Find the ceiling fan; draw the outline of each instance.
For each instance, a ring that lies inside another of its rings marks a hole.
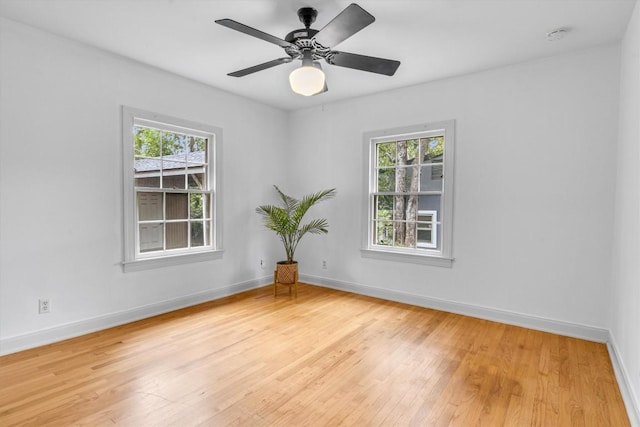
[[[304,25],[304,29],[293,30],[282,39],[230,19],[222,19],[214,21],[221,25],[277,45],[283,48],[287,56],[233,72],[227,75],[234,77],[241,77],[279,65],[298,60],[302,60],[302,66],[294,70],[290,75],[289,79],[293,91],[306,96],[315,95],[327,91],[324,73],[318,61],[323,58],[328,64],[390,76],[394,75],[401,62],[397,61],[333,50],[334,47],[375,21],[374,17],[354,2],[347,7],[319,31],[309,27],[317,18],[317,10],[311,7],[300,8],[297,13],[300,20]]]

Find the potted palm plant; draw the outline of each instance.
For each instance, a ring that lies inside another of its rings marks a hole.
[[[336,188],[321,191],[303,196],[300,200],[287,195],[274,185],[275,189],[279,196],[281,204],[277,205],[261,205],[255,211],[263,217],[265,227],[275,232],[283,244],[285,251],[286,259],[278,262],[276,266],[276,282],[284,284],[296,282],[298,265],[294,258],[295,251],[303,236],[307,234],[326,234],[328,230],[328,223],[326,219],[314,219],[303,224],[302,220],[308,210],[318,202],[334,197],[336,193]]]

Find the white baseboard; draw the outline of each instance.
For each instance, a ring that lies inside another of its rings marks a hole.
[[[620,357],[614,337],[610,334],[607,344],[614,371],[619,387],[630,421],[631,425],[635,427],[640,427],[640,401],[634,392],[629,381],[629,376],[622,359]]]
[[[139,320],[183,308],[228,296],[260,287],[272,282],[271,277],[265,277],[193,294],[169,300],[138,307],[134,309],[105,315],[66,324],[21,335],[0,339],[0,356],[56,342]]]
[[[508,311],[423,296],[400,291],[380,288],[308,275],[300,275],[300,281],[330,288],[418,306],[494,321],[567,336],[605,343],[609,337],[609,331],[606,329],[522,314]]]

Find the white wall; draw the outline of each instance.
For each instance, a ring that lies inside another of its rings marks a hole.
[[[295,194],[337,186],[338,197],[317,207],[312,214],[329,217],[330,234],[304,240],[297,253],[303,275],[320,283],[375,289],[528,316],[601,329],[609,328],[608,286],[611,256],[620,53],[618,46],[603,47],[289,113],[290,114],[3,19],[0,38],[0,341],[93,318],[113,315],[236,285],[254,286],[271,271],[257,269],[260,257],[270,266],[282,252],[275,237],[261,229],[254,207],[272,198],[272,182]],[[221,127],[224,133],[223,158],[225,256],[222,260],[127,274],[122,273],[122,190],[119,106],[123,104]],[[457,119],[457,141],[454,238],[454,264],[452,269],[367,259],[360,256],[361,205],[363,186],[362,132],[449,119]],[[51,298],[53,313],[37,315],[37,299]],[[275,155],[287,149],[287,171]],[[328,260],[328,270],[321,269],[321,260]]]
[[[444,80],[290,113],[290,147],[296,166],[290,177],[299,193],[334,186],[338,188],[338,197],[315,212],[327,216],[331,230],[326,237],[309,239],[300,246],[298,257],[305,279],[337,287],[367,291],[376,295],[416,296],[572,324],[591,326],[605,330],[608,322],[608,285],[611,262],[611,232],[618,109],[619,47],[609,46]],[[363,179],[362,134],[366,131],[447,120],[456,119],[456,137],[453,264],[452,269],[363,258],[360,253]],[[321,270],[321,259],[328,260],[328,270]]]
[[[336,186],[339,197],[315,208],[312,214],[329,218],[330,234],[304,240],[297,253],[303,275],[311,281],[370,293],[444,302],[539,319],[611,331],[614,348],[633,405],[640,408],[640,314],[640,263],[640,124],[640,9],[637,5],[621,48],[608,46],[288,113],[0,18],[0,354],[83,330],[72,325],[100,326],[126,318],[128,313],[143,314],[253,286],[268,280],[270,266],[283,252],[272,235],[261,228],[254,207],[273,198],[272,182],[295,195]],[[223,127],[224,257],[220,260],[126,274],[122,273],[122,191],[120,109],[121,104]],[[457,141],[454,234],[454,264],[451,269],[368,259],[360,256],[363,178],[362,132],[449,119],[457,120]],[[37,298],[51,298],[52,314],[37,315]],[[257,268],[260,257],[266,260],[266,270]],[[328,260],[328,270],[321,269],[321,260]],[[275,155],[288,154],[284,162]]]
[[[1,19],[0,35],[0,306],[0,345],[10,343],[12,339],[50,328],[62,328],[47,337],[53,339],[70,332],[78,332],[66,326],[91,319],[144,309],[138,314],[153,312],[157,304],[203,293],[208,296],[215,290],[256,286],[269,270],[259,270],[258,259],[274,249],[276,242],[261,229],[254,210],[256,205],[271,195],[270,183],[284,172],[272,166],[286,136],[286,114],[280,110],[259,104],[225,92],[9,21]],[[223,128],[224,259],[156,270],[124,274],[120,264],[123,258],[122,188],[121,104]],[[51,298],[51,314],[37,315],[38,298]],[[38,343],[37,337],[21,344]],[[16,348],[0,348],[1,354]],[[270,173],[266,180],[261,171]],[[98,327],[106,322],[92,323]]]
[[[640,425],[640,4],[636,4],[635,10],[630,21],[622,46],[620,102],[619,143],[617,162],[617,183],[615,196],[615,222],[613,248],[613,261],[611,296],[612,303],[610,327],[614,345],[622,369],[628,382],[627,386],[630,391],[630,400],[634,401],[636,422]]]

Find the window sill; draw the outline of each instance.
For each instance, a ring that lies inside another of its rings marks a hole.
[[[223,254],[223,250],[216,250],[212,251],[175,255],[162,257],[142,259],[130,261],[126,261],[122,263],[124,273],[160,268],[170,266],[181,265],[196,262],[209,261],[211,260],[222,259]]]
[[[361,253],[363,257],[368,258],[390,261],[403,262],[442,267],[451,268],[454,260],[455,259],[441,256],[426,255],[410,253],[396,252],[372,249],[361,249]]]

